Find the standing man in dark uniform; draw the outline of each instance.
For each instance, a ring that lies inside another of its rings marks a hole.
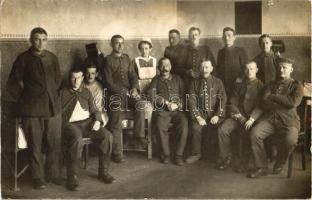
[[[136,106],[140,98],[138,79],[137,74],[128,55],[123,53],[124,47],[124,38],[119,35],[114,35],[111,39],[111,45],[113,50],[111,54],[105,57],[104,74],[103,76],[108,89],[109,97],[110,102],[108,112],[109,110],[109,117],[108,128],[112,133],[114,138],[113,143],[113,160],[118,163],[124,162],[121,137],[122,131],[122,111],[128,110],[130,106],[135,109],[134,112],[134,131],[136,135],[137,140],[137,144],[142,144],[139,146],[144,146],[146,143],[144,128],[145,115],[144,108]]]
[[[61,184],[59,162],[61,138],[61,107],[59,94],[58,90],[61,83],[61,77],[59,63],[57,57],[52,53],[46,49],[47,39],[47,33],[42,27],[37,27],[31,31],[30,36],[31,48],[18,56],[13,65],[7,84],[7,88],[12,97],[16,99],[19,113],[18,116],[22,118],[22,124],[30,150],[30,167],[32,175],[34,189],[43,189],[46,187],[44,181],[44,167],[42,151],[42,147],[45,146],[46,158],[46,180],[57,184]],[[47,142],[43,146],[43,141]]]
[[[217,67],[215,68],[216,76],[220,78],[223,82],[227,95],[228,96],[230,96],[234,88],[234,82],[237,81],[241,82],[241,78],[243,77],[244,72],[244,68],[248,59],[245,51],[243,48],[237,47],[234,44],[236,38],[235,35],[235,31],[234,29],[229,27],[225,27],[223,30],[223,40],[225,47],[220,50],[219,50],[217,58]]]
[[[191,27],[189,30],[189,40],[190,44],[186,47],[187,49],[186,61],[185,65],[186,69],[185,70],[185,74],[183,78],[186,85],[188,87],[192,80],[197,79],[201,76],[200,75],[201,64],[203,60],[210,60],[212,66],[216,66],[215,58],[214,57],[210,49],[207,45],[199,45],[200,37],[201,32],[199,28],[195,27]]]
[[[249,130],[254,123],[254,122],[258,120],[262,113],[261,109],[257,107],[261,92],[262,92],[263,84],[256,76],[258,69],[256,63],[252,61],[246,64],[245,71],[245,76],[242,82],[236,83],[231,97],[229,100],[229,112],[231,117],[227,119],[222,123],[218,129],[219,147],[219,153],[221,162],[218,167],[218,169],[223,170],[229,167],[232,161],[231,139],[232,134],[238,134],[233,131],[237,131],[241,132],[237,135],[243,137],[237,139],[242,141],[242,147],[236,148],[239,144],[232,145],[236,149],[242,148],[242,157],[236,156],[237,159],[235,163],[234,170],[240,172],[247,168],[247,157],[250,152],[249,147]],[[239,152],[235,152],[239,154]]]
[[[252,128],[250,136],[252,150],[255,162],[256,168],[255,170],[247,175],[250,178],[254,178],[268,174],[267,173],[267,159],[263,141],[270,135],[274,134],[279,141],[277,158],[272,173],[277,174],[281,172],[287,160],[289,155],[293,150],[297,142],[300,125],[300,120],[296,110],[297,107],[301,102],[303,95],[303,87],[299,82],[291,78],[291,74],[293,70],[294,61],[292,59],[282,58],[278,58],[278,79],[268,84],[265,89],[260,105],[264,112],[262,120]]]
[[[211,61],[203,61],[201,65],[201,78],[193,80],[190,86],[190,91],[188,99],[188,108],[189,106],[191,120],[190,121],[191,145],[191,156],[186,159],[186,163],[193,163],[199,160],[201,157],[202,131],[205,126],[207,134],[213,134],[212,131],[216,131],[217,126],[221,123],[225,115],[226,95],[223,85],[221,80],[211,75],[213,68]],[[212,141],[216,143],[218,141]]]
[[[174,29],[173,29],[169,31],[169,40],[170,46],[166,47],[165,50],[164,57],[168,58],[170,60],[172,67],[171,73],[179,75],[182,79],[184,77],[185,73],[185,68],[186,50],[185,45],[183,45],[180,37],[180,33],[178,30]]]
[[[273,52],[271,48],[272,46],[272,42],[271,38],[268,34],[264,34],[259,37],[259,38],[258,42],[261,49],[262,50],[260,54],[258,55],[253,59],[257,64],[259,71],[257,75],[260,80],[265,84],[267,84],[271,82],[272,81],[276,80],[277,73],[277,65],[276,61],[279,57]]]
[[[172,121],[173,125],[174,123],[176,136],[175,139],[176,146],[175,159],[175,164],[179,165],[183,165],[183,154],[187,139],[188,129],[188,122],[187,117],[183,110],[184,104],[184,85],[182,79],[177,75],[170,73],[171,69],[171,64],[169,58],[162,58],[159,62],[159,66],[160,75],[153,78],[153,79],[148,90],[148,95],[152,102],[154,106],[155,126],[156,131],[159,136],[162,149],[161,161],[166,164],[169,163],[170,158],[169,135],[168,130]]]

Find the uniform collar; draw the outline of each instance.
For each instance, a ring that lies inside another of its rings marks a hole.
[[[191,44],[189,44],[189,49],[194,50],[199,50],[202,46],[203,45],[199,45],[195,47]]]
[[[249,84],[254,84],[258,82],[258,79],[256,78],[252,80],[245,79],[246,83]]]
[[[202,77],[201,78],[202,81],[207,81],[212,80],[212,75],[210,73],[210,76],[206,78]]]
[[[33,48],[32,46],[29,50],[29,53],[34,56],[39,57],[44,57],[46,54],[46,50],[43,50],[39,55]]]
[[[125,54],[123,53],[122,52],[121,56],[118,56],[112,51],[110,55],[115,58],[123,58]]]
[[[279,84],[286,84],[292,81],[294,79],[290,78],[284,79],[278,78],[276,82]]]
[[[274,54],[275,53],[271,50],[270,52],[266,53],[267,52],[262,52],[262,56],[267,57],[273,56]]]
[[[70,92],[73,93],[81,93],[83,89],[82,86],[82,84],[78,90],[74,90],[71,86],[70,88]]]
[[[172,76],[171,72],[169,76],[166,80],[163,76],[160,76],[160,80],[163,81],[171,80],[170,81],[172,80]]]
[[[235,44],[233,44],[233,45],[229,47],[225,46],[224,49],[228,50],[232,50],[235,49]]]
[[[170,48],[175,49],[183,45],[181,41],[176,45],[172,46],[169,46]]]

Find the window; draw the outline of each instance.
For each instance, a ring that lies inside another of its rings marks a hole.
[[[235,27],[237,34],[261,34],[262,32],[262,16],[261,1],[247,1],[243,2],[235,2]]]

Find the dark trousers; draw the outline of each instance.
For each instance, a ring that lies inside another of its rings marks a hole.
[[[82,145],[82,138],[85,137],[91,138],[97,146],[98,150],[99,162],[99,167],[100,169],[104,168],[103,163],[104,159],[107,161],[111,154],[112,148],[112,135],[106,128],[102,127],[97,131],[91,131],[94,122],[90,117],[89,119],[81,121],[69,123],[65,123],[63,126],[64,142],[66,152],[67,168],[67,176],[77,175],[78,161],[81,155],[83,146]]]
[[[204,126],[200,126],[197,121],[191,119],[190,124],[191,143],[191,155],[201,155],[202,147],[202,135],[204,131],[204,134],[208,134],[212,137],[209,137],[209,141],[210,143],[206,145],[211,145],[212,148],[210,149],[215,149],[215,148],[217,145],[217,141],[212,141],[213,137],[213,133],[214,135],[217,131],[217,125],[213,125],[209,123],[208,125]]]
[[[112,132],[113,136],[113,155],[122,155],[122,139],[121,141],[122,135],[122,125],[123,113],[121,113],[128,110],[126,109],[134,109],[134,134],[139,138],[144,138],[145,136],[144,128],[145,116],[145,112],[143,108],[144,103],[139,101],[132,98],[128,98],[128,102],[126,103],[130,106],[126,108],[125,106],[117,105],[115,106],[111,104],[113,108],[109,108],[109,113],[108,111],[109,116],[108,129]]]
[[[48,118],[22,118],[22,124],[23,128],[29,148],[30,152],[30,167],[33,180],[34,179],[38,179],[43,180],[44,174],[44,168],[45,168],[46,179],[54,178],[58,178],[60,175],[60,164],[61,142],[61,127],[62,123],[60,114],[56,115],[56,116]],[[46,152],[46,161],[44,167],[43,159],[43,152]]]
[[[168,129],[171,128],[171,123],[174,127],[174,132],[176,141],[175,142],[176,146],[175,155],[180,156],[184,155],[183,154],[187,139],[188,133],[188,121],[186,116],[184,112],[178,111],[155,111],[154,115],[155,119],[155,129],[157,134],[159,135],[162,151],[165,156],[169,156],[170,154],[169,139],[169,134]]]
[[[272,134],[276,134],[274,138],[277,138],[279,142],[278,141],[277,147],[278,151],[276,163],[277,165],[281,165],[285,164],[287,160],[289,155],[293,150],[297,142],[298,138],[298,129],[292,126],[288,127],[283,124],[281,120],[276,117],[272,117],[271,119],[265,119],[254,126],[251,131],[250,135],[251,147],[255,162],[257,168],[267,168],[267,158],[266,151],[264,145],[264,140]]]
[[[238,162],[246,162],[243,164],[246,164],[250,150],[249,133],[248,133],[240,122],[235,120],[231,118],[227,118],[219,127],[218,130],[219,152],[219,157],[223,160],[229,157],[232,157],[234,153],[236,153],[235,157]],[[235,142],[233,143],[235,144],[231,145],[231,141]],[[236,150],[236,152],[232,152],[234,151],[232,150]]]

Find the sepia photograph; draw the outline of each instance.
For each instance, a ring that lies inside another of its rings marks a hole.
[[[0,64],[1,174],[1,199],[311,199],[311,194],[311,28],[311,0],[0,0]]]

